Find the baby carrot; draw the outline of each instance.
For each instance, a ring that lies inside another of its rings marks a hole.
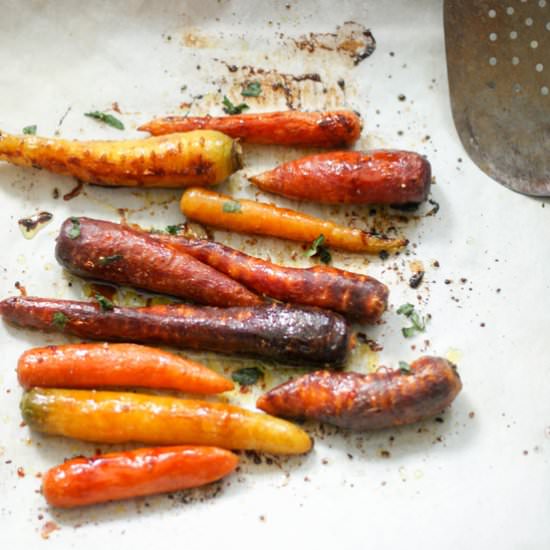
[[[41,432],[89,441],[110,443],[139,442],[154,445],[175,445],[186,444],[214,446],[230,449],[249,449],[278,454],[301,454],[310,450],[312,442],[309,436],[298,427],[288,422],[266,414],[253,412],[239,407],[222,403],[180,399],[172,397],[118,392],[59,389],[34,388],[22,396],[21,407],[23,418],[30,427]]]
[[[133,344],[88,343],[51,346],[30,349],[23,353],[18,362],[18,376],[20,384],[27,389],[33,386],[48,387],[89,388],[100,387],[127,386],[170,389],[194,393],[210,394],[231,390],[234,386],[232,382],[201,364],[155,348]]]
[[[234,470],[238,462],[237,456],[229,451],[214,447],[177,446],[173,447],[147,448],[123,452],[116,452],[89,458],[79,456],[49,470],[43,478],[42,491],[48,503],[54,507],[67,508],[160,493],[175,491],[203,485],[217,480],[227,475]]]
[[[322,234],[326,245],[348,251],[374,253],[399,249],[405,246],[408,241],[403,238],[387,238],[356,229],[349,228],[296,211],[246,199],[236,199],[211,191],[192,187],[183,194],[180,204],[180,208],[187,218],[209,225],[232,231],[270,236],[295,241],[312,242]]]

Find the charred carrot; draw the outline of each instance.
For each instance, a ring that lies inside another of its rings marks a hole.
[[[63,222],[56,244],[56,257],[59,263],[76,275],[93,279],[128,285],[192,300],[193,302],[224,307],[258,305],[263,302],[260,298],[231,278],[197,260],[184,252],[155,240],[147,233],[121,224],[82,217],[72,217]]]
[[[23,353],[18,362],[18,378],[21,385],[26,388],[35,386],[46,387],[91,388],[127,386],[178,390],[185,392],[211,394],[231,390],[234,386],[232,382],[201,364],[155,348],[131,344],[88,343],[51,346],[30,349]]]
[[[277,112],[245,114],[216,117],[209,116],[195,117],[170,116],[156,119],[142,125],[137,129],[157,135],[201,129],[207,129],[219,131],[233,138],[238,138],[248,143],[328,148],[341,147],[353,144],[359,137],[361,130],[361,121],[358,115],[351,111],[313,112],[285,111]]]
[[[308,418],[354,430],[368,430],[410,424],[439,413],[453,401],[462,388],[462,383],[454,365],[442,358],[425,356],[408,365],[405,369],[381,369],[372,373],[316,371],[277,386],[259,398],[256,406],[270,414],[287,418],[300,419]]]
[[[180,399],[172,397],[117,392],[36,388],[24,394],[21,404],[23,418],[31,428],[41,432],[89,441],[109,443],[138,442],[155,445],[174,445],[185,444],[217,446],[229,449],[250,449],[279,454],[300,454],[311,450],[311,440],[305,432],[293,424],[262,413],[255,413],[239,407],[221,403]]]
[[[406,151],[376,150],[369,152],[347,151],[333,152],[309,156],[290,162],[285,163],[272,170],[250,178],[253,183],[263,190],[294,199],[302,199],[332,204],[340,203],[353,204],[399,204],[420,203],[427,198],[431,182],[431,170],[429,162],[419,154]]]
[[[402,238],[389,238],[346,227],[289,209],[277,207],[271,204],[242,199],[237,200],[215,192],[197,188],[192,188],[183,193],[180,208],[187,218],[209,225],[238,232],[276,237],[294,241],[311,242],[322,234],[326,245],[354,252],[375,253],[400,249],[406,245],[408,241]]]
[[[193,185],[210,185],[219,183],[240,167],[239,146],[229,137],[219,132],[205,130],[137,140],[113,141],[73,141],[29,135],[21,136],[0,132],[0,160],[21,166],[42,168],[58,174],[73,176],[84,182],[113,186],[182,187]]]
[[[230,451],[214,447],[178,446],[174,447],[146,448],[129,451],[109,453],[88,458],[79,456],[49,470],[43,477],[42,491],[48,503],[54,507],[69,508],[94,504],[104,502],[175,491],[196,487],[216,481],[232,472],[238,464],[238,457]]]
[[[371,323],[378,321],[387,307],[388,288],[373,277],[345,271],[327,266],[318,265],[307,269],[285,267],[254,257],[211,240],[191,239],[186,237],[155,234],[152,237],[169,243],[201,261],[226,274],[256,292],[283,301],[333,310],[355,320]]]
[[[215,351],[228,354],[236,353],[265,357],[293,364],[319,364],[340,367],[345,361],[352,342],[349,326],[340,314],[317,308],[282,305],[270,305],[251,307],[218,308],[180,304],[132,308],[114,306],[110,309],[103,309],[95,303],[27,297],[11,297],[0,302],[0,314],[7,320],[24,327],[65,333],[96,340],[168,345],[181,348]]]

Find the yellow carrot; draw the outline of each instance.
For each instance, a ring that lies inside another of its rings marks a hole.
[[[89,441],[111,443],[134,442],[156,445],[173,445],[190,444],[222,447],[228,449],[248,449],[281,454],[300,454],[311,450],[311,440],[305,432],[289,422],[264,414],[252,412],[232,405],[170,397],[118,392],[36,388],[24,394],[21,403],[22,416],[29,426],[41,432]]]
[[[11,135],[0,131],[0,159],[19,166],[43,168],[58,174],[73,176],[85,182],[114,186],[183,187],[193,185],[210,185],[219,183],[240,167],[239,145],[221,132],[202,130],[190,132],[143,139],[116,141],[72,141],[60,139],[38,137],[33,135]]]
[[[403,238],[387,238],[356,229],[346,227],[299,212],[265,203],[242,199],[236,199],[211,191],[198,188],[192,188],[184,192],[179,206],[187,218],[205,224],[232,231],[270,236],[295,241],[310,242],[323,235],[325,244],[332,247],[355,252],[375,253],[399,249],[405,246],[408,241]]]

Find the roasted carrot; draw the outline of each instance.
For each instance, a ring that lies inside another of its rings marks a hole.
[[[462,388],[462,383],[454,365],[442,358],[426,356],[413,362],[404,370],[383,368],[371,373],[317,371],[289,381],[274,388],[259,398],[257,407],[273,415],[296,419],[308,418],[354,430],[371,430],[414,423],[439,413],[453,401]]]
[[[216,481],[232,472],[238,464],[238,457],[229,451],[215,447],[183,446],[170,447],[146,448],[123,452],[115,452],[88,458],[79,456],[49,470],[43,477],[42,492],[48,503],[54,507],[69,508],[160,493],[176,491],[196,487]]]
[[[193,302],[224,307],[260,305],[262,300],[239,283],[182,251],[153,239],[151,235],[143,231],[138,231],[126,225],[82,217],[71,217],[63,223],[56,243],[56,257],[59,263],[73,273],[79,276],[121,284],[126,284],[149,290],[192,300]]]
[[[294,241],[311,242],[322,234],[326,245],[354,252],[375,253],[400,249],[409,242],[403,238],[387,238],[356,229],[349,228],[296,211],[277,207],[271,204],[242,199],[237,200],[215,192],[197,188],[192,188],[183,193],[180,208],[187,218],[206,224],[232,231],[276,237]]]
[[[240,167],[239,145],[229,137],[218,132],[205,130],[137,140],[113,141],[73,141],[29,135],[21,136],[0,132],[0,159],[19,166],[43,168],[58,174],[73,176],[84,182],[113,186],[182,187],[193,185],[210,185],[219,183]]]
[[[18,364],[18,378],[21,385],[27,389],[34,386],[47,387],[92,388],[126,386],[179,390],[185,392],[211,394],[231,390],[234,386],[232,382],[201,364],[158,349],[134,344],[83,343],[35,348],[28,350],[21,355]]]
[[[352,343],[351,332],[343,316],[333,312],[316,308],[273,304],[264,306],[220,308],[179,304],[132,308],[114,306],[110,309],[101,309],[99,304],[84,302],[27,297],[11,297],[0,302],[0,314],[7,320],[24,327],[35,328],[46,331],[56,331],[96,340],[168,345],[183,348],[214,351],[227,354],[238,353],[269,358],[293,364],[318,364],[339,367],[344,363]]]
[[[369,152],[347,151],[333,152],[309,156],[283,164],[272,170],[250,178],[253,183],[263,190],[294,199],[303,199],[332,204],[340,203],[353,204],[399,204],[420,203],[427,198],[431,182],[431,168],[429,162],[419,154],[406,151],[377,150]]]
[[[179,399],[170,397],[118,392],[34,388],[24,394],[21,403],[21,409],[24,420],[32,428],[44,433],[69,437],[88,441],[110,443],[139,442],[155,445],[171,445],[184,444],[211,445],[231,449],[249,449],[280,454],[302,454],[311,449],[311,439],[305,432],[293,424],[262,413],[255,413],[239,407],[222,403]]]
[[[249,143],[328,148],[335,147],[342,147],[353,144],[359,137],[361,130],[361,121],[358,115],[351,111],[313,112],[285,111],[283,112],[255,113],[216,117],[209,116],[195,117],[170,116],[156,119],[142,125],[138,129],[157,135],[201,129],[216,130]]]
[[[334,310],[354,320],[372,323],[378,321],[387,307],[388,288],[373,277],[350,272],[323,265],[319,265],[309,268],[292,268],[279,265],[254,257],[214,241],[188,238],[181,236],[154,234],[152,237],[169,243],[199,260],[228,275],[254,291],[282,301]]]

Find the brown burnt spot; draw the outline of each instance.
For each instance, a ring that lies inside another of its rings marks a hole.
[[[336,28],[336,32],[332,33],[311,33],[292,40],[297,49],[313,54],[318,50],[322,50],[335,52],[351,60],[355,66],[371,55],[376,50],[376,41],[370,30],[357,22],[349,21]]]
[[[25,471],[23,467],[18,467],[17,469],[17,473],[18,477],[23,478],[26,476]]]
[[[30,239],[35,236],[36,233],[52,220],[54,214],[44,211],[42,211],[27,218],[22,218],[18,220],[19,227],[23,235],[26,239]]]
[[[84,184],[85,183],[77,179],[77,184],[72,190],[67,193],[63,195],[63,200],[66,201],[73,200],[71,199],[75,198],[81,194],[83,190]]]
[[[112,104],[112,110],[120,114],[122,114],[120,107],[117,101],[114,101]]]
[[[17,290],[19,291],[21,296],[27,296],[27,291],[25,287],[18,281],[16,281],[14,285]]]
[[[53,521],[47,521],[42,527],[40,534],[43,539],[48,539],[51,534],[55,531],[60,529],[59,525]]]

